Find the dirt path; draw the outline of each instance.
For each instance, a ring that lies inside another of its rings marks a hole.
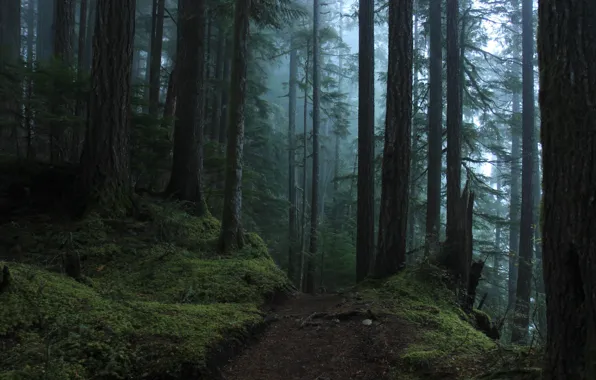
[[[300,295],[274,310],[272,314],[277,318],[259,340],[231,362],[222,371],[223,379],[230,380],[379,380],[388,379],[391,365],[395,365],[400,353],[411,340],[412,332],[407,324],[391,315],[380,316],[367,313],[369,305],[356,299],[349,299],[339,295],[315,296]]]

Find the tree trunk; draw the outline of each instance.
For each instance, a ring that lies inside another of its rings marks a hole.
[[[288,254],[288,278],[293,281],[295,280],[295,250],[297,241],[296,216],[297,211],[296,200],[296,170],[295,166],[296,148],[295,144],[296,128],[297,85],[298,58],[295,38],[292,36],[290,56],[289,89],[289,95],[288,114],[289,118],[288,135],[288,175],[289,227]]]
[[[131,86],[131,72],[135,17],[135,0],[98,0],[97,17],[94,39],[93,67],[91,75],[91,86],[88,125],[81,161],[81,169],[79,185],[83,202],[81,212],[96,206],[99,210],[121,216],[131,208],[132,193],[129,168],[129,149]]]
[[[55,0],[54,17],[54,57],[61,62],[64,69],[71,69],[73,64],[74,22],[74,18],[75,4],[74,0]],[[54,121],[50,123],[50,161],[54,163],[62,160],[64,151],[64,127],[60,121]],[[51,107],[55,118],[69,113],[69,109],[73,105],[65,104],[59,100],[61,98],[51,99]]]
[[[221,85],[222,86],[221,93],[221,114],[219,130],[219,140],[220,144],[226,144],[229,113],[229,97],[230,99],[229,90],[231,85],[229,81],[231,65],[232,40],[228,36],[224,45],[224,63],[222,79],[223,78]]]
[[[54,2],[46,0],[38,0],[37,13],[37,26],[36,57],[37,62],[48,62],[51,58],[53,53],[54,43],[53,21],[54,17],[54,10],[55,6]]]
[[[358,101],[358,148],[357,221],[356,256],[356,281],[362,281],[368,275],[371,263],[371,255],[374,251],[374,136],[375,122],[374,109],[375,105],[374,96],[375,73],[374,68],[374,0],[359,0],[359,7],[359,88]]]
[[[535,130],[534,121],[534,86],[533,63],[533,0],[522,0],[522,47],[523,53],[522,76],[523,85],[522,92],[523,97],[522,130],[522,194],[520,228],[519,257],[519,269],[517,283],[514,322],[512,333],[512,343],[525,343],[528,335],[532,273],[533,266],[532,262],[533,256],[533,215],[534,211],[533,194],[534,159],[533,155]]]
[[[375,277],[386,277],[396,273],[405,266],[408,210],[412,112],[412,99],[413,47],[412,22],[413,0],[398,0],[389,3],[389,47],[386,118],[385,125],[385,141],[382,168],[381,202],[379,223],[378,252],[374,267]]]
[[[233,58],[232,62],[230,84],[230,103],[229,122],[227,130],[227,138],[225,180],[223,214],[220,241],[220,251],[226,253],[236,248],[242,248],[244,242],[241,224],[242,180],[244,134],[247,69],[248,56],[249,12],[251,5],[251,0],[236,0],[235,5]]]
[[[596,97],[596,45],[595,2],[574,0],[567,1],[541,0],[539,4],[538,45],[540,76],[541,135],[543,154],[543,265],[547,302],[547,338],[543,380],[587,380],[596,378],[596,279],[596,213],[594,198],[596,191],[596,177],[594,159],[596,152],[595,118],[593,101]]]
[[[447,0],[447,214],[446,241],[442,258],[442,262],[452,273],[458,288],[463,291],[467,290],[468,274],[464,252],[462,231],[461,227],[462,209],[460,204],[461,194],[461,115],[462,109],[460,88],[461,84],[461,62],[458,25],[459,13],[459,0]]]
[[[177,81],[176,72],[177,70],[175,62],[169,75],[168,86],[164,105],[163,118],[164,127],[167,124],[172,126],[173,122],[172,117],[174,117],[176,109],[177,92],[176,79]]]
[[[431,1],[429,8],[430,42],[429,73],[429,80],[430,84],[428,114],[428,162],[427,195],[425,255],[438,254],[439,244],[441,197],[442,146],[442,60],[441,1]]]
[[[84,66],[88,71],[91,67],[92,55],[93,41],[92,43],[93,35],[93,31],[95,28],[96,18],[97,4],[97,0],[89,0],[89,8],[87,26],[87,34],[86,36],[87,40],[85,44],[84,57]]]
[[[312,118],[313,122],[312,135],[313,148],[312,155],[312,166],[311,209],[310,230],[309,253],[307,262],[306,285],[306,292],[312,294],[316,293],[315,284],[315,259],[318,247],[319,180],[319,140],[320,118],[320,93],[321,89],[320,44],[320,0],[313,0],[313,37],[312,41],[313,53],[313,105]]]
[[[164,18],[165,6],[165,0],[156,0],[156,14],[152,15],[155,17],[155,29],[152,34],[151,43],[150,77],[149,84],[149,114],[153,117],[157,118],[159,113],[159,97],[161,85],[161,63],[163,39]]]
[[[228,47],[225,44],[226,40],[224,27],[220,27],[218,33],[218,38],[216,50],[215,75],[217,83],[215,90],[211,124],[211,140],[215,141],[219,141],[221,119],[222,117],[222,97],[226,87],[224,85],[225,81],[224,74],[224,60],[227,58],[225,49]]]
[[[178,83],[178,98],[176,110],[172,171],[166,193],[178,199],[195,203],[195,211],[196,215],[202,215],[207,211],[202,192],[202,186],[203,135],[202,131],[204,119],[203,110],[203,95],[204,43],[204,31],[205,3],[201,0],[179,0],[179,10],[176,69],[181,78],[186,79]]]
[[[307,150],[308,140],[307,126],[308,110],[309,67],[310,59],[310,44],[307,40],[305,64],[304,91],[303,116],[303,144],[302,148],[303,153],[302,162],[302,194],[301,227],[301,238],[300,261],[299,289],[304,289],[304,273],[307,232],[306,216],[307,202],[306,190],[307,186],[307,160],[308,154]]]
[[[519,246],[520,210],[521,198],[521,186],[520,182],[521,176],[520,164],[521,160],[521,128],[520,95],[518,90],[514,89],[512,96],[511,140],[512,141],[511,158],[511,172],[510,195],[509,220],[509,260],[508,283],[508,308],[514,310],[515,306],[515,302],[518,268]],[[515,32],[521,34],[521,14],[518,0],[512,0],[512,5],[514,10],[511,14],[511,23]],[[513,59],[517,62],[521,61],[521,53],[517,44],[513,43],[512,46]],[[513,67],[514,75],[519,78],[521,75],[520,65],[514,62]]]
[[[82,82],[84,78],[83,74],[86,70],[84,63],[84,56],[87,28],[87,0],[81,0],[80,8],[78,42],[77,69],[78,81]],[[81,133],[82,126],[78,127],[74,127],[73,130],[70,162],[78,162],[80,157]],[[76,110],[76,116],[82,119],[84,114],[86,103],[84,99],[77,99]]]

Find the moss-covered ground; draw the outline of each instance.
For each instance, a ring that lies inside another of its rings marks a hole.
[[[141,212],[135,218],[112,220],[92,215],[78,222],[47,215],[24,216],[0,225],[0,256],[11,272],[11,284],[0,296],[0,379],[152,379],[184,378],[185,373],[199,373],[206,368],[209,355],[221,348],[222,342],[246,336],[251,328],[262,323],[263,317],[259,309],[269,296],[287,285],[287,279],[271,259],[262,240],[257,235],[248,235],[248,243],[242,251],[223,258],[214,253],[220,223],[212,217],[194,218],[176,204],[146,200],[141,202]],[[80,256],[84,278],[77,281],[62,274],[65,254]]]
[[[402,332],[411,336],[411,342],[400,355],[400,362],[394,368],[395,379],[471,379],[500,364],[492,359],[498,359],[500,349],[495,341],[476,329],[471,318],[464,313],[455,302],[456,297],[445,285],[443,274],[441,270],[428,264],[413,269],[409,269],[383,282],[367,282],[358,288],[360,296],[373,304],[376,313],[393,315],[408,323],[408,327]]]

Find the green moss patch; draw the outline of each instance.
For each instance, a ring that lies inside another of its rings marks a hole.
[[[219,257],[212,248],[219,232],[219,222],[211,217],[198,218],[185,214],[183,206],[166,203],[145,202],[142,213],[136,220],[115,220],[103,219],[96,215],[77,223],[58,223],[50,217],[32,217],[0,226],[0,235],[6,237],[0,244],[4,258],[18,246],[20,263],[8,262],[12,277],[10,288],[0,295],[0,379],[97,379],[176,378],[189,368],[200,371],[205,368],[210,353],[227,340],[245,337],[251,328],[262,323],[263,317],[258,308],[267,296],[287,285],[287,280],[268,255],[266,246],[258,236],[250,235],[243,251],[228,257]],[[61,274],[61,259],[64,253],[79,254],[85,279],[78,282]]]
[[[470,324],[466,315],[454,302],[455,297],[443,284],[440,269],[426,267],[406,271],[389,279],[380,285],[373,286],[369,284],[361,291],[364,297],[375,301],[381,312],[392,313],[415,326],[416,342],[407,347],[401,358],[399,377],[417,373],[442,373],[457,374],[459,378],[469,378],[470,374],[482,373],[481,367],[486,365],[485,360],[488,354],[496,349],[496,344]]]

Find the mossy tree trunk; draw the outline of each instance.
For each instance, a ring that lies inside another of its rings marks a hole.
[[[385,139],[382,168],[381,202],[378,233],[378,250],[374,268],[374,277],[386,277],[396,273],[405,266],[409,193],[412,111],[413,40],[412,27],[413,0],[398,0],[389,3],[389,57],[387,87],[387,106],[385,126]]]
[[[131,71],[132,63],[136,0],[97,0],[97,16],[93,41],[93,63],[91,75],[91,87],[86,135],[81,161],[81,174],[78,183],[84,205],[83,211],[93,207],[115,214],[124,214],[131,206],[132,191],[130,181],[129,150],[131,87]]]
[[[581,380],[596,379],[596,274],[596,166],[594,162],[596,155],[596,117],[594,103],[596,92],[596,2],[577,0],[558,1],[554,0],[539,0],[538,49],[540,75],[541,138],[543,151],[543,267],[547,306],[547,338],[543,380]]]
[[[229,94],[230,98],[228,120],[224,196],[223,214],[220,241],[220,251],[226,253],[243,246],[244,240],[241,224],[242,187],[244,133],[247,73],[249,21],[250,0],[236,0],[233,32],[234,40]]]
[[[204,38],[205,4],[203,0],[179,0],[179,11],[176,68],[176,75],[185,79],[178,82],[178,95],[176,107],[176,117],[174,135],[173,160],[170,180],[166,190],[166,194],[182,201],[194,202],[195,206],[195,214],[200,215],[204,214],[207,210],[202,191],[202,179],[204,104],[203,80],[204,62]]]

